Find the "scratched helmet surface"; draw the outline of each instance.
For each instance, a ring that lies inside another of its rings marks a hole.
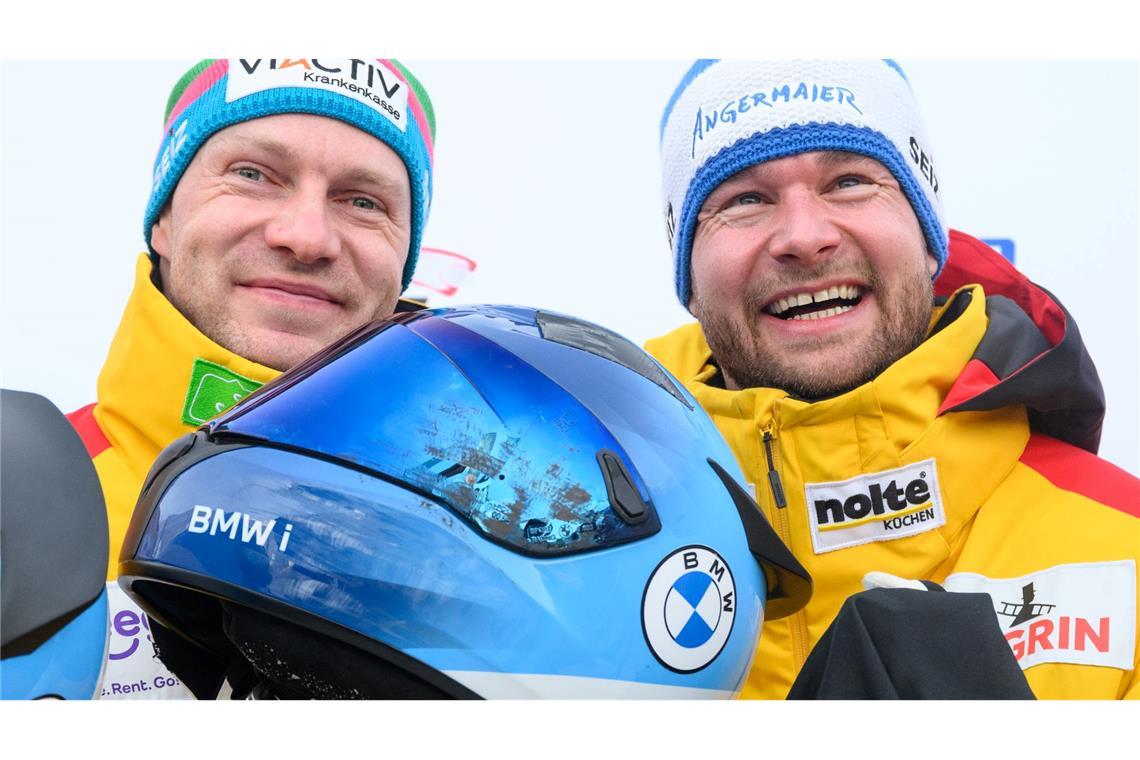
[[[575,697],[733,696],[747,675],[763,619],[789,614],[806,603],[811,583],[746,494],[736,462],[710,420],[686,391],[641,349],[609,330],[565,315],[519,307],[476,306],[419,311],[367,326],[305,362],[163,453],[148,476],[121,558],[120,582],[158,624],[159,651],[177,675],[186,656],[194,667],[283,696],[372,697]],[[254,672],[235,675],[235,661]],[[188,639],[198,659],[181,650]]]

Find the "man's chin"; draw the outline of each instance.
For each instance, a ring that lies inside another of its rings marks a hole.
[[[826,340],[814,344],[775,348],[770,346],[734,355],[736,359],[721,362],[722,369],[726,370],[739,388],[760,387],[781,389],[798,398],[811,401],[841,395],[873,379],[884,367],[881,362],[871,361],[870,348],[856,350],[850,345]],[[772,361],[763,357],[784,357],[783,361]],[[753,359],[739,360],[750,355]]]
[[[295,366],[333,341],[335,339],[315,338],[277,331],[259,330],[255,335],[245,335],[238,350],[230,349],[244,358],[269,368],[283,372]]]
[[[878,369],[871,369],[858,375],[840,376],[833,374],[816,373],[808,376],[790,376],[776,385],[794,397],[808,401],[817,401],[842,395],[857,388],[873,379],[878,373]]]

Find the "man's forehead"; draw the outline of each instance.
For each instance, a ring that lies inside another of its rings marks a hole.
[[[300,161],[320,146],[325,157],[335,158],[339,173],[347,178],[387,185],[406,178],[406,167],[398,154],[382,141],[352,125],[327,117],[309,114],[284,114],[264,117],[236,124],[221,130],[210,137],[204,145],[205,149],[224,153],[253,151],[281,161]]]
[[[820,168],[832,168],[836,166],[847,166],[863,164],[872,165],[885,171],[887,169],[879,161],[871,157],[847,151],[827,150],[829,151],[813,151],[770,160],[747,167],[726,179],[725,183],[744,178],[761,178],[769,176],[777,171],[781,162],[785,162],[791,159],[796,159],[809,162]]]
[[[353,125],[327,116],[303,113],[290,113],[265,116],[229,125],[210,136],[204,144],[208,146],[224,145],[229,146],[256,145],[285,156],[296,156],[305,148],[321,141],[328,141],[332,135],[333,144],[344,144],[346,153],[352,150],[358,150],[361,145],[376,145],[391,150],[384,142]]]
[[[228,127],[216,133],[207,139],[203,147],[207,149],[222,150],[249,148],[256,148],[272,155],[283,158],[291,158],[296,156],[297,152],[288,142],[277,138],[269,131],[262,131],[249,128],[254,126],[254,122],[246,122]]]

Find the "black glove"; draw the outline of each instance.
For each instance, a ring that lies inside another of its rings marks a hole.
[[[948,593],[932,582],[905,581],[902,588],[875,587],[847,598],[840,612],[809,655],[787,699],[1029,699],[1035,698],[1000,629],[989,595],[981,593]],[[931,590],[917,590],[919,585]]]

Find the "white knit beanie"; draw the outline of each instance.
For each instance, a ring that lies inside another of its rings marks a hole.
[[[724,61],[700,60],[683,77],[666,106],[661,123],[664,211],[674,261],[676,294],[686,309],[691,295],[690,260],[698,212],[711,191],[729,177],[750,166],[770,160],[813,151],[839,150],[870,156],[892,172],[912,206],[939,271],[946,260],[948,240],[931,152],[912,91],[902,70],[894,61]]]

